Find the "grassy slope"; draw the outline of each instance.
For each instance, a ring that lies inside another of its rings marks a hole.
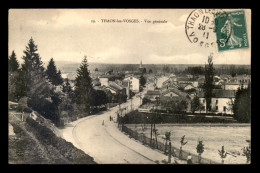
[[[56,136],[51,130],[41,125],[37,122],[31,119],[28,122],[14,121],[9,122],[12,124],[14,130],[15,136],[9,136],[9,163],[12,164],[95,164],[92,157],[89,156],[82,151],[76,148],[70,143],[61,138]]]

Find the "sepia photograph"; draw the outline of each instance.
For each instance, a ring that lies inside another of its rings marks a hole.
[[[10,8],[8,12],[8,163],[12,165],[21,164],[147,164],[178,164],[247,165],[251,163],[251,9],[192,9],[188,8],[150,9],[110,9],[106,8],[86,9],[59,8],[21,9]]]

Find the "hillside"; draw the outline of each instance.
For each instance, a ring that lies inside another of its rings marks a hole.
[[[71,143],[66,141],[58,136],[60,135],[57,129],[47,120],[38,114],[32,118],[28,117],[22,122],[20,118],[21,113],[13,111],[9,111],[9,126],[8,155],[8,159],[10,164],[96,164],[92,157],[86,154],[82,151],[74,147]]]
[[[94,74],[98,73],[101,74],[113,69],[114,72],[119,71],[117,72],[134,71],[138,70],[139,64],[116,64],[96,63],[89,63],[89,70],[91,74],[92,75],[97,76]],[[57,61],[56,64],[58,69],[60,69],[62,73],[67,74],[69,79],[73,79],[76,77],[76,73],[77,69],[80,65],[80,63],[65,62],[61,61]],[[172,70],[170,71],[177,72],[182,71],[189,67],[196,67],[200,66],[204,68],[205,64],[165,64]],[[251,66],[249,65],[242,65],[222,64],[214,64],[215,69],[223,71],[223,72],[228,71],[232,68],[242,68],[250,70]],[[147,70],[147,71],[151,69],[154,72],[162,72],[163,68],[166,65],[162,64],[143,64],[143,65]],[[98,72],[95,71],[96,67],[98,70]]]

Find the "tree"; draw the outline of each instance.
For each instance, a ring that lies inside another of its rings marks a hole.
[[[191,104],[191,109],[192,113],[193,113],[198,110],[201,110],[202,104],[199,99],[200,98],[196,96],[192,99]]]
[[[75,94],[76,104],[77,104],[79,109],[80,109],[88,114],[90,113],[90,94],[93,90],[91,82],[90,74],[88,68],[87,57],[85,56],[80,66],[77,70],[77,75],[75,81]]]
[[[250,163],[251,161],[251,144],[250,140],[246,140],[249,144],[249,146],[245,147],[243,147],[242,151],[243,149],[243,155],[246,156],[247,160],[247,163]]]
[[[12,51],[12,53],[10,57],[8,59],[8,71],[11,72],[18,71],[19,67],[19,64],[17,60],[16,55],[14,51]]]
[[[152,101],[146,97],[144,97],[142,101],[142,103],[143,105],[147,103],[150,103]]]
[[[197,149],[198,157],[198,162],[200,165],[201,161],[201,155],[204,151],[204,146],[203,141],[199,139],[198,142],[196,149]]]
[[[146,84],[146,80],[142,74],[140,77],[140,85],[143,86]]]
[[[214,81],[213,77],[214,79],[214,73],[213,60],[213,56],[211,53],[208,58],[208,65],[205,65],[205,82],[203,88],[205,96],[206,102],[206,112],[211,111],[211,99],[213,96]]]
[[[99,71],[98,68],[95,68],[95,71]]]
[[[186,135],[182,136],[180,143],[181,144],[180,149],[179,157],[182,158],[182,147],[187,144],[188,141],[185,141],[185,136]]]
[[[221,150],[218,150],[220,156],[222,160],[222,164],[224,164],[224,159],[226,158],[227,154],[228,153],[224,150],[224,146],[222,146]]]
[[[238,89],[235,96],[235,100],[233,106],[234,117],[237,121],[241,122],[246,123],[250,122],[251,118],[251,84],[249,84],[247,89],[243,88],[243,87]]]
[[[152,69],[149,69],[149,72],[150,74],[153,73]]]
[[[168,141],[170,141],[171,133],[170,131],[166,132],[165,133],[165,154],[167,154]]]
[[[63,78],[62,80],[60,69],[58,72],[55,64],[55,63],[53,59],[54,58],[51,58],[48,64],[46,72],[48,78],[53,85],[58,86],[56,85],[61,85],[63,82]]]
[[[22,58],[24,61],[22,65],[22,69],[21,73],[22,77],[21,90],[23,89],[22,94],[28,97],[28,106],[37,111],[41,114],[46,118],[51,119],[56,125],[59,119],[59,115],[58,104],[60,103],[60,99],[58,95],[54,92],[54,88],[52,84],[48,82],[46,78],[46,74],[40,56],[37,51],[38,51],[37,46],[32,38],[31,38],[23,53],[25,54]]]
[[[12,101],[18,102],[21,97],[25,96],[25,90],[22,85],[24,81],[22,77],[21,70],[20,68],[19,70],[19,64],[17,60],[16,55],[14,51],[12,51],[12,53],[10,57],[8,59],[8,99]]]

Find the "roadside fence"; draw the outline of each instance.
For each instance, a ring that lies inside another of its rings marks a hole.
[[[164,152],[164,154],[168,155],[168,153],[169,145],[167,145],[159,141],[157,141],[157,144],[155,139],[150,140],[152,139],[148,137],[146,137],[143,133],[139,133],[136,131],[132,130],[129,128],[123,125],[122,126],[122,131],[129,135],[129,137],[139,141],[143,143],[142,144],[147,146],[153,149],[157,149],[163,152]],[[171,155],[180,159],[181,160],[186,160],[189,154],[190,153],[182,149],[182,153],[180,153],[180,149],[173,146],[171,146]],[[220,164],[220,163],[201,157],[201,164]],[[199,162],[199,156],[191,153],[190,154],[192,157],[192,163],[194,164],[198,164]]]

